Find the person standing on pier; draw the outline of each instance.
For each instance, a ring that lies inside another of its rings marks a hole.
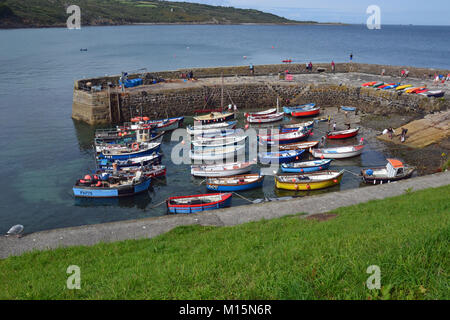
[[[333,124],[333,131],[336,131],[336,120]]]
[[[335,71],[335,66],[334,59],[331,63],[331,69],[334,74]]]
[[[250,64],[249,68],[251,72],[251,75],[254,75],[254,68],[253,64]]]

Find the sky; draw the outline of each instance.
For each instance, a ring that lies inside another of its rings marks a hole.
[[[365,23],[370,15],[365,12],[370,5],[376,5],[380,7],[381,13],[381,24],[393,24],[434,25],[450,25],[450,1],[448,0],[375,0],[183,0],[177,0],[184,2],[191,2],[248,9],[255,9],[285,17],[289,19],[298,20],[311,20],[321,22]]]

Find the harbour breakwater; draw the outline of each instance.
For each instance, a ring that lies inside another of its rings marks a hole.
[[[128,121],[139,113],[155,118],[171,117],[194,114],[200,110],[214,109],[221,105],[222,96],[226,105],[230,103],[237,105],[239,109],[247,109],[266,108],[275,105],[278,97],[281,106],[287,103],[296,104],[314,102],[323,107],[334,107],[342,105],[351,105],[366,113],[383,114],[411,112],[421,114],[447,109],[450,105],[447,97],[436,99],[389,90],[377,90],[361,87],[362,83],[368,81],[403,82],[419,86],[426,84],[431,88],[434,73],[447,75],[450,71],[408,67],[345,63],[337,63],[333,73],[330,64],[315,64],[311,73],[304,64],[255,65],[253,76],[248,66],[206,68],[192,69],[195,80],[188,80],[183,78],[191,69],[130,75],[130,79],[139,77],[143,79],[143,85],[122,90],[118,87],[119,76],[102,77],[75,81],[72,112],[72,118],[92,124],[118,123]],[[402,69],[409,69],[409,78],[405,80],[400,78]],[[165,82],[154,83],[162,78]],[[286,78],[286,70],[291,77]]]

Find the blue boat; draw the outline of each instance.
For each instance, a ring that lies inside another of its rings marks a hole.
[[[341,109],[345,111],[355,111],[356,109],[355,107],[341,106]]]
[[[185,214],[198,212],[217,209],[223,208],[231,206],[232,198],[232,193],[215,193],[211,194],[205,194],[185,196],[173,197],[168,198],[166,201],[167,208],[170,213],[178,213]]]
[[[252,189],[262,187],[264,179],[264,176],[257,173],[255,174],[248,174],[240,175],[225,177],[216,177],[207,179],[206,184],[208,190],[226,192],[239,191],[243,191]]]
[[[107,174],[100,177],[96,175],[91,176],[87,175],[82,179],[78,180],[73,188],[74,197],[97,198],[112,198],[130,196],[146,191],[149,187],[151,182],[151,178],[142,175],[138,172],[135,177],[131,177],[111,176]]]
[[[387,90],[395,88],[399,86],[401,84],[399,83],[396,84],[387,86],[381,89],[383,90]]]
[[[119,160],[99,159],[97,163],[100,170],[113,170],[115,165],[118,169],[128,167],[135,167],[151,165],[157,164],[161,163],[162,154],[158,153],[155,153],[150,155],[140,157],[132,158],[125,160]]]
[[[136,143],[134,145],[138,147],[136,149],[134,146],[132,150],[128,149],[119,149],[103,150],[98,157],[99,159],[120,160],[125,160],[133,158],[140,157],[154,153],[160,151],[161,143],[144,143],[140,144]]]
[[[283,110],[285,114],[289,114],[289,115],[294,111],[302,111],[302,110],[306,111],[315,107],[316,104],[314,103],[310,103],[308,104],[300,105],[292,107],[284,106],[283,105]]]
[[[282,172],[289,173],[307,173],[319,171],[328,169],[333,159],[324,159],[320,160],[306,161],[301,162],[287,163],[282,163],[281,168]]]
[[[292,150],[276,152],[259,153],[258,156],[262,164],[267,164],[276,162],[281,163],[286,163],[295,161],[300,159],[305,150],[301,149],[302,150]]]

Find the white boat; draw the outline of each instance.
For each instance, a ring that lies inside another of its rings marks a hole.
[[[250,113],[245,113],[244,116],[247,117],[262,117],[273,114],[277,112],[277,108],[272,108],[270,109],[258,112]]]
[[[213,160],[218,160],[230,158],[234,158],[234,156],[240,154],[245,151],[245,145],[240,145],[236,146],[230,146],[213,148],[190,150],[190,158],[193,160],[202,160],[206,161]]]
[[[283,119],[284,115],[283,111],[278,113],[276,113],[264,116],[265,117],[258,117],[248,116],[247,118],[247,122],[252,123],[266,123],[279,121]]]
[[[316,158],[320,158],[337,159],[347,158],[357,156],[361,154],[365,146],[361,144],[359,145],[349,146],[329,148],[325,148],[313,149],[310,151],[312,155]]]
[[[245,143],[247,136],[234,136],[230,137],[225,137],[217,139],[197,140],[192,141],[192,144],[194,148],[212,148],[231,145],[235,144],[239,144],[243,142]]]
[[[288,129],[299,128],[309,128],[307,129],[313,128],[314,124],[314,121],[308,121],[306,122],[300,123],[288,124],[284,124],[283,123],[282,128]]]
[[[207,133],[213,133],[223,129],[233,129],[236,127],[237,121],[227,121],[229,122],[211,123],[213,124],[200,125],[188,126],[187,129],[188,134],[193,135],[199,135]]]
[[[244,130],[240,129],[227,129],[219,130],[217,129],[216,131],[212,132],[204,133],[200,135],[194,135],[194,140],[199,140],[197,141],[206,140],[213,140],[222,139],[225,137],[231,137],[240,136],[244,135]]]
[[[252,167],[256,162],[238,162],[234,163],[225,164],[209,165],[191,165],[191,175],[199,177],[221,177],[237,175],[246,173],[251,171]]]

